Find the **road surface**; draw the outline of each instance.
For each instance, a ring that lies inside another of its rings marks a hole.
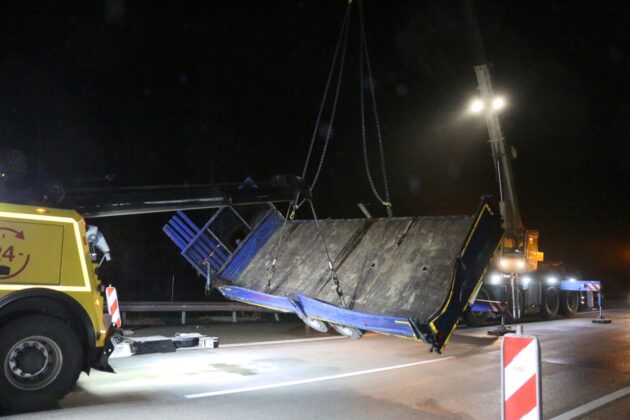
[[[114,375],[94,371],[89,377],[83,374],[75,390],[61,402],[57,410],[16,416],[27,419],[40,417],[66,419],[104,418],[110,419],[175,418],[259,419],[383,419],[387,418],[406,419],[439,418],[486,419],[500,417],[500,340],[485,335],[488,328],[460,328],[442,355],[430,353],[426,345],[398,338],[369,334],[357,341],[306,331],[300,323],[287,321],[278,323],[217,324],[190,330],[218,335],[223,340],[220,349],[180,351],[176,354],[161,354],[112,360],[112,364],[119,373]],[[606,313],[614,322],[605,326],[591,323],[592,314],[582,314],[576,318],[544,322],[529,322],[524,325],[525,332],[540,337],[542,353],[544,417],[551,418],[568,413],[565,418],[587,414],[589,418],[626,418],[630,412],[630,310],[622,309]],[[136,332],[153,335],[155,328]]]

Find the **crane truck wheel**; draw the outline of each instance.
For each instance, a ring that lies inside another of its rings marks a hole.
[[[570,317],[576,314],[578,310],[580,299],[579,293],[565,291],[560,293],[560,313],[565,316]]]
[[[559,292],[557,288],[552,286],[548,286],[544,291],[543,295],[543,299],[541,305],[541,315],[544,319],[549,320],[554,319],[557,315],[559,310],[560,304],[560,299]]]
[[[465,320],[466,324],[470,327],[475,327],[480,326],[486,323],[490,318],[492,314],[488,312],[478,312],[470,310],[465,314]],[[483,300],[492,300],[490,293],[482,286],[479,290],[476,299]]]
[[[0,329],[0,361],[2,365],[0,372],[0,407],[15,412],[39,410],[53,406],[68,393],[78,380],[83,360],[83,351],[77,335],[63,322],[53,317],[41,315],[29,315],[10,321]]]

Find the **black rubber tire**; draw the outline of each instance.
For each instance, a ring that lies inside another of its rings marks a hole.
[[[492,318],[492,314],[488,312],[473,312],[472,310],[468,310],[465,315],[465,320],[466,324],[470,327],[477,327],[485,324],[488,320]],[[492,296],[490,292],[482,286],[481,287],[476,298],[483,300],[492,300]]]
[[[354,340],[358,340],[364,335],[364,331],[356,328],[344,326],[337,324],[328,322],[329,326],[331,327],[341,335]]]
[[[565,316],[568,317],[574,316],[577,312],[579,308],[580,302],[580,297],[578,292],[570,292],[564,291],[560,293],[560,313]]]
[[[542,317],[547,320],[551,320],[555,318],[558,314],[560,306],[560,297],[559,292],[557,288],[552,286],[547,286],[543,293],[540,312]]]
[[[63,322],[53,317],[42,315],[28,315],[13,320],[3,326],[0,331],[0,407],[13,412],[34,411],[53,407],[71,390],[78,380],[83,362],[83,351],[77,335]],[[23,339],[37,336],[44,337],[51,342],[55,343],[61,355],[61,367],[55,378],[48,384],[38,390],[23,390],[12,384],[5,369],[9,369],[9,354],[12,348]]]

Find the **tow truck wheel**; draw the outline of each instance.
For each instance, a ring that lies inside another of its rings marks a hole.
[[[541,315],[544,319],[549,320],[554,319],[557,315],[559,310],[560,304],[559,292],[557,288],[550,286],[544,290],[543,296],[543,300],[541,306]]]
[[[580,302],[580,298],[579,293],[575,292],[560,292],[560,313],[565,316],[570,317],[577,313]]]
[[[0,372],[0,407],[16,412],[39,410],[49,408],[66,395],[76,383],[81,370],[83,354],[81,346],[76,335],[66,324],[55,318],[41,315],[30,315],[9,322],[0,329],[0,361],[2,365]]]

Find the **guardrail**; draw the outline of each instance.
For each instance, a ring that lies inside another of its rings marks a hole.
[[[151,312],[155,313],[166,312],[181,312],[181,325],[186,325],[186,314],[189,312],[231,312],[233,324],[237,322],[237,312],[262,313],[272,313],[276,321],[279,321],[279,312],[262,307],[233,302],[120,302],[120,311],[122,315],[123,324],[126,324],[126,314],[129,312],[146,313]]]

